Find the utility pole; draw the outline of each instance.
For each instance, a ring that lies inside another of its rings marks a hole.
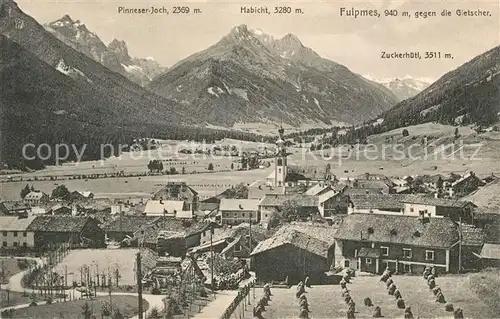
[[[460,215],[459,220],[459,254],[458,259],[459,257],[458,268],[458,273],[462,272],[461,271],[462,261],[462,218]]]
[[[212,237],[213,237],[213,224],[210,224],[210,243],[211,261],[211,285],[212,291],[215,297],[214,273],[214,257]]]
[[[142,284],[141,265],[141,256],[139,251],[136,256],[136,263],[137,275],[138,295],[138,313],[139,311],[138,317],[139,319],[143,319],[143,315],[142,298]]]

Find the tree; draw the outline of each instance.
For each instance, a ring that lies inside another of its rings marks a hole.
[[[54,199],[61,199],[65,198],[71,194],[65,185],[58,185],[52,192],[52,193],[51,197]]]
[[[231,163],[231,170],[234,170],[234,163]]]
[[[117,288],[119,285],[119,281],[121,277],[121,275],[118,267],[116,269],[115,267],[114,273],[115,281]]]
[[[212,163],[210,163],[209,162],[208,167],[207,169],[210,171],[213,171],[214,169],[214,167]]]
[[[237,199],[247,199],[248,197],[248,188],[245,184],[241,183],[234,187],[234,198]]]
[[[299,204],[294,199],[290,199],[286,201],[285,201],[283,205],[280,210],[281,215],[282,219],[286,220],[287,221],[294,221],[298,219],[299,215]]]
[[[22,200],[23,199],[24,199],[26,195],[30,193],[30,186],[29,188],[28,183],[21,191],[20,195]]]
[[[84,318],[85,319],[91,319],[93,313],[92,310],[89,305],[88,302],[84,302],[86,303],[82,306],[82,314]]]
[[[454,136],[455,134],[455,138],[459,138],[460,136],[459,132],[459,128],[458,127],[455,129]]]
[[[405,137],[409,136],[409,131],[406,129],[405,128],[402,132],[402,135]]]
[[[124,319],[124,317],[121,313],[119,309],[116,309],[114,312],[113,317],[111,318],[116,319]]]
[[[175,167],[171,167],[170,170],[169,169],[171,175],[177,174],[176,168]]]
[[[182,167],[182,174],[186,174],[186,172],[185,167]]]

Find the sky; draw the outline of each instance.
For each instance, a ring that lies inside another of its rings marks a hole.
[[[250,28],[258,29],[277,38],[290,33],[297,35],[304,45],[310,47],[323,57],[345,65],[353,72],[382,79],[407,76],[434,80],[478,55],[500,44],[500,18],[498,1],[484,0],[474,1],[458,0],[440,1],[434,0],[422,1],[372,0],[288,1],[260,3],[252,0],[242,3],[233,0],[179,1],[162,0],[16,0],[21,10],[35,18],[40,23],[49,23],[67,14],[74,20],[80,20],[107,44],[115,38],[126,41],[130,55],[137,57],[152,57],[164,66],[170,66],[189,55],[202,50],[217,42],[235,26],[245,24]],[[193,11],[197,7],[203,13],[184,15],[161,15],[119,14],[117,8],[148,8],[152,6],[159,8],[164,7],[171,11],[173,6],[187,6]],[[454,59],[411,60],[407,59],[381,59],[381,51],[392,52],[433,52],[450,53]],[[262,6],[264,4],[272,12],[276,6],[284,6],[302,10],[303,14],[240,14],[241,6]],[[377,9],[382,17],[352,17],[340,16],[341,7],[348,9]],[[456,17],[455,9],[473,10],[478,9],[490,11],[491,17]],[[415,12],[434,11],[438,16],[425,18],[414,18]],[[453,12],[451,17],[442,17],[441,12],[446,9]],[[384,16],[385,11],[394,13],[396,9],[399,16]],[[409,12],[411,17],[401,15],[405,11]]]

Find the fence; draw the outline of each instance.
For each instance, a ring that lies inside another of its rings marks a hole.
[[[247,296],[248,297],[251,290],[255,282],[251,282],[247,284],[247,285],[240,289],[237,295],[230,305],[229,305],[220,318],[221,319],[230,319],[233,314],[242,301],[244,306],[245,304]]]

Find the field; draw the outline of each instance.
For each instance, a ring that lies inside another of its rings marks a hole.
[[[96,272],[100,274],[104,273],[107,277],[109,272],[113,280],[113,285],[115,285],[114,271],[118,268],[120,276],[119,283],[120,286],[130,285],[136,286],[135,265],[135,260],[138,249],[87,249],[83,250],[72,250],[54,270],[60,274],[65,274],[65,266],[67,267],[68,281],[70,283],[74,281],[81,282],[81,270],[82,266],[86,266],[90,267],[90,272],[91,276],[95,276]],[[142,256],[145,263],[147,258]]]
[[[186,181],[199,193],[202,199],[216,195],[232,185],[243,183],[250,184],[258,180],[264,180],[270,173],[272,168],[247,171],[228,171],[233,163],[236,170],[240,165],[235,157],[179,154],[175,152],[185,148],[194,149],[207,149],[208,145],[183,141],[162,140],[160,149],[145,152],[125,153],[120,157],[114,157],[103,161],[85,162],[52,166],[40,171],[18,175],[12,175],[13,178],[23,177],[23,181],[2,183],[0,189],[0,198],[8,200],[18,200],[21,189],[28,183],[38,189],[50,194],[57,184],[64,184],[71,190],[92,191],[96,198],[147,198],[168,181]],[[378,173],[390,176],[403,176],[419,174],[444,174],[454,172],[458,173],[472,170],[479,176],[485,176],[494,173],[500,177],[500,132],[490,132],[478,134],[468,127],[459,127],[460,138],[455,138],[455,127],[430,123],[409,127],[409,136],[404,137],[400,129],[369,137],[368,143],[372,146],[360,146],[349,151],[346,147],[316,151],[295,147],[289,149],[289,165],[313,166],[320,170],[330,164],[333,172],[337,177],[352,178],[364,173]],[[126,173],[147,173],[147,163],[152,159],[163,159],[164,170],[169,170],[172,166],[180,173],[184,166],[186,174],[157,176],[151,176],[47,181],[25,181],[36,176],[57,176],[100,173],[116,173],[122,171]],[[275,146],[271,144],[248,142],[226,139],[217,144],[234,146],[243,151],[261,150],[273,151]],[[424,135],[434,147],[426,153],[420,144]],[[483,196],[495,204],[495,190]],[[211,162],[214,166],[213,173],[206,170]],[[397,145],[403,146],[403,152],[394,147]],[[8,175],[1,175],[0,180],[6,180]],[[199,173],[190,175],[194,171]]]
[[[109,297],[98,297],[97,299],[91,300],[81,300],[53,303],[49,305],[43,305],[18,309],[13,312],[11,318],[38,318],[42,319],[49,318],[83,318],[83,306],[87,303],[95,316],[100,319],[101,315],[101,307],[104,302],[109,302]],[[112,301],[113,309],[119,309],[120,312],[126,319],[138,314],[137,305],[137,297],[133,296],[113,296]],[[143,309],[146,310],[149,306],[147,302],[143,299]]]
[[[355,277],[348,286],[351,295],[356,305],[356,318],[372,318],[373,307],[364,306],[364,298],[369,297],[374,305],[380,307],[382,315],[387,318],[404,318],[404,310],[398,308],[394,297],[388,294],[384,283],[380,282],[378,277]],[[435,302],[433,293],[429,290],[424,279],[420,276],[393,276],[394,283],[400,291],[407,307],[410,306],[415,318],[453,318],[453,312],[446,312],[444,304]],[[497,318],[498,314],[495,309],[485,304],[481,295],[481,298],[471,290],[468,276],[445,276],[436,278],[436,284],[441,287],[446,301],[453,304],[455,308],[462,307],[465,318]],[[311,318],[317,319],[322,318],[346,318],[347,307],[341,295],[340,286],[314,286],[306,291],[306,296],[308,300]],[[289,318],[297,318],[299,311],[299,304],[295,296],[296,286],[289,289],[272,289],[273,295],[264,315],[266,319]],[[260,298],[262,294],[262,289],[258,289],[255,297]]]
[[[12,291],[8,293],[4,290],[6,286],[2,286],[2,290],[0,293],[0,308],[8,307],[23,304],[29,304],[31,301],[30,297],[29,299],[29,294],[25,295],[24,296],[22,292],[12,292]]]

